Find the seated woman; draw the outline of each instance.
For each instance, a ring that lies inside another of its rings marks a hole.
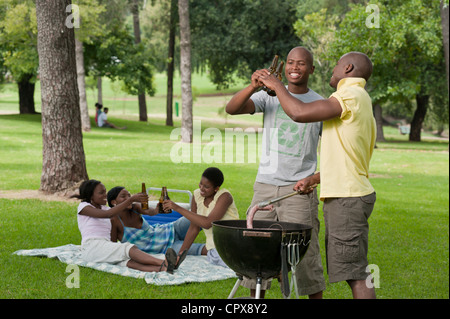
[[[134,245],[130,243],[123,243],[111,242],[111,219],[134,201],[139,201],[148,200],[147,194],[141,193],[131,196],[125,201],[113,208],[105,206],[107,199],[106,188],[100,181],[94,180],[87,180],[82,183],[79,188],[79,195],[74,195],[82,201],[78,207],[77,214],[78,226],[82,237],[81,252],[82,259],[88,262],[100,262],[115,264],[143,271],[152,272],[166,271],[170,273],[178,266],[176,253],[172,249],[168,249],[165,256],[165,260],[158,259],[140,250]]]
[[[191,221],[191,223],[180,251],[182,251],[190,248],[201,229],[204,230],[206,237],[206,249],[209,262],[227,267],[218,254],[214,246],[212,228],[212,222],[220,220],[239,220],[238,212],[232,196],[228,190],[219,188],[223,184],[224,178],[223,174],[219,169],[214,167],[209,167],[203,173],[199,185],[199,189],[195,190],[191,206],[191,211],[186,210],[172,201],[168,200],[164,201],[163,207],[166,211],[169,208],[178,212]]]
[[[193,244],[187,252],[183,251],[179,252],[189,227],[190,223],[186,218],[182,217],[174,222],[165,224],[150,225],[140,214],[151,215],[156,215],[158,212],[158,205],[155,210],[151,208],[143,210],[140,203],[135,202],[129,205],[111,220],[112,224],[111,237],[112,241],[128,242],[133,244],[146,253],[154,254],[165,253],[170,247],[178,253],[179,263],[183,260],[186,254],[193,255],[200,255],[205,245],[203,244]],[[128,190],[120,186],[116,186],[109,191],[107,195],[107,199],[109,207],[114,207],[128,200],[131,196]]]

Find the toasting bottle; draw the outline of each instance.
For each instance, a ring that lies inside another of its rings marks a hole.
[[[146,210],[147,208],[148,210],[148,201],[143,201],[142,203],[141,201],[142,209]],[[145,183],[142,183],[142,193],[146,193],[146,188]]]
[[[281,81],[282,79],[282,75],[284,64],[284,63],[285,62],[281,61],[276,70],[273,74]],[[266,88],[267,94],[271,96],[276,96],[276,92],[270,89]]]
[[[172,212],[172,210],[170,209],[165,211],[163,208],[163,204],[164,200],[170,200],[169,195],[168,197],[167,187],[162,187],[162,190],[161,195],[159,201],[160,205],[159,206],[159,213],[162,214],[168,214]]]
[[[277,72],[277,68],[279,57],[280,56],[276,55],[274,57],[271,65],[268,69],[268,70],[270,74],[275,74],[273,73]],[[275,92],[271,90],[265,86],[263,86],[262,89],[267,92],[268,92],[269,95],[274,96],[275,96]]]

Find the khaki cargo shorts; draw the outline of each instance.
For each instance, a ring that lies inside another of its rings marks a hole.
[[[376,192],[362,197],[332,198],[325,198],[323,207],[325,224],[325,240],[327,260],[327,270],[330,283],[349,280],[366,280],[370,273],[366,272],[366,268],[368,264],[367,256],[368,252],[368,237],[369,229],[368,220],[372,212],[376,198]]]
[[[296,273],[299,295],[310,295],[325,290],[326,286],[320,252],[318,236],[320,225],[318,217],[318,207],[319,203],[316,190],[314,192],[304,195],[296,195],[273,204],[274,208],[272,211],[257,211],[254,218],[256,220],[269,220],[298,223],[313,226],[310,244],[308,250],[296,269]],[[262,201],[271,199],[288,194],[293,192],[294,184],[286,186],[277,186],[255,182],[254,187],[254,195],[250,206],[247,212],[255,205]],[[256,279],[249,279],[244,277],[241,285],[247,288],[256,289]],[[271,280],[263,280],[261,287],[262,291],[270,288]]]

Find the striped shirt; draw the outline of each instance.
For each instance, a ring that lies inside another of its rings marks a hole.
[[[123,236],[121,242],[128,242],[133,244],[142,251],[152,254],[165,253],[168,248],[171,247],[174,241],[174,228],[173,223],[151,225],[143,218],[142,228],[139,229],[125,226],[119,216],[119,218],[124,228]]]

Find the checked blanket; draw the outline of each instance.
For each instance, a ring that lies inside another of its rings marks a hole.
[[[144,279],[146,283],[156,285],[177,285],[190,282],[204,282],[228,279],[229,278],[235,278],[236,274],[231,269],[220,266],[214,265],[208,262],[206,256],[192,256],[188,255],[184,261],[176,271],[172,275],[165,272],[144,272],[126,267],[105,263],[98,263],[86,262],[81,259],[79,251],[80,245],[69,244],[62,246],[47,248],[24,250],[19,250],[13,253],[20,256],[37,256],[51,258],[56,258],[62,262],[67,264],[71,264],[94,269],[118,275]],[[158,258],[165,259],[163,254],[153,255]]]

